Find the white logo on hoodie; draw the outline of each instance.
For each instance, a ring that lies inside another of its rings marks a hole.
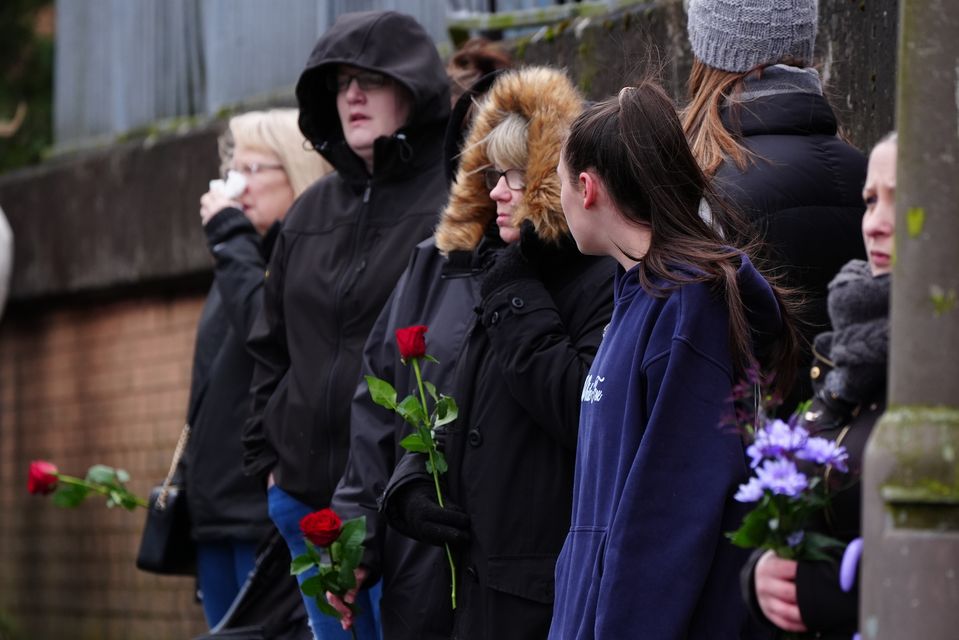
[[[599,376],[593,377],[591,374],[587,376],[581,396],[581,401],[584,403],[595,403],[600,401],[603,396],[603,392],[599,385],[605,381],[605,377]]]

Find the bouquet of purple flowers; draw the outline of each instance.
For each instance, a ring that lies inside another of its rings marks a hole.
[[[847,473],[848,454],[844,447],[824,438],[811,436],[798,422],[799,411],[787,422],[778,419],[767,421],[759,413],[756,428],[746,427],[754,438],[747,451],[755,475],[739,487],[734,499],[744,503],[757,503],[756,507],[745,517],[739,529],[726,535],[739,547],[772,549],[780,557],[790,559],[831,560],[825,549],[845,546],[840,541],[816,532],[805,530],[810,517],[829,503],[823,478],[828,468]]]

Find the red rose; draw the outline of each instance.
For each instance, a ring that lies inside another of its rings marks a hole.
[[[40,460],[36,460],[31,462],[29,469],[28,480],[28,493],[44,495],[52,493],[57,488],[58,480],[57,475],[58,471],[55,465],[47,461]]]
[[[397,344],[401,357],[405,362],[413,358],[422,357],[426,355],[425,334],[428,330],[427,326],[418,325],[409,327],[397,329],[395,332]]]
[[[304,516],[300,522],[300,528],[307,540],[320,547],[327,547],[337,540],[340,534],[342,525],[341,518],[331,509],[327,508]]]

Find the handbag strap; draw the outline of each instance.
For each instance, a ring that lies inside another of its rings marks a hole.
[[[178,440],[168,473],[162,484],[155,503],[158,509],[162,510],[166,508],[166,502],[172,483],[175,472],[186,446],[191,429],[189,423],[185,423]]]

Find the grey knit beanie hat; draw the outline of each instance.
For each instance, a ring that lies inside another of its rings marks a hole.
[[[711,67],[733,72],[745,72],[761,64],[777,63],[788,55],[807,66],[812,63],[817,26],[817,0],[688,0],[688,32],[693,52],[700,61]]]

